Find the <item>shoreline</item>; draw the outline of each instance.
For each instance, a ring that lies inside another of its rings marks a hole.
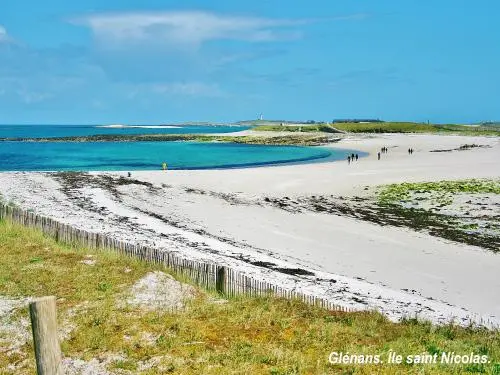
[[[250,275],[275,280],[284,286],[329,298],[338,304],[357,309],[375,309],[395,320],[416,315],[441,324],[455,317],[461,325],[470,322],[490,322],[492,326],[500,325],[500,310],[494,299],[500,291],[500,283],[495,277],[500,261],[497,255],[477,247],[455,243],[408,229],[380,225],[336,214],[305,212],[288,212],[265,201],[274,198],[294,200],[316,196],[363,197],[378,185],[407,181],[428,181],[468,178],[498,178],[498,158],[500,146],[499,138],[415,135],[380,135],[368,137],[347,137],[336,145],[372,153],[354,164],[325,162],[289,166],[188,171],[184,170],[132,172],[132,183],[119,183],[124,173],[90,172],[87,180],[78,180],[68,186],[51,173],[0,173],[0,191],[7,200],[76,226],[159,247],[173,248],[195,259],[208,259],[237,267]],[[486,144],[490,147],[433,154],[432,149],[453,149],[472,142]],[[281,274],[271,268],[302,268],[315,276]],[[373,154],[382,145],[389,147],[389,154],[378,162]],[[406,155],[407,146],[412,144],[417,152],[412,158]],[[254,265],[255,261],[275,264],[269,269]],[[104,180],[101,186],[91,179]]]
[[[267,162],[246,163],[242,164],[227,164],[218,166],[198,167],[168,167],[168,171],[192,171],[215,170],[227,170],[259,168],[304,165],[322,163],[341,162],[347,160],[336,158],[334,154],[330,153],[331,149],[340,152],[345,152],[346,154],[355,153],[359,155],[360,159],[368,157],[369,153],[353,149],[348,149],[331,146],[285,146],[288,147],[308,147],[328,149],[329,155],[323,156],[320,155],[302,158],[286,160],[279,160]],[[133,172],[145,172],[162,171],[158,168],[152,169],[136,169],[128,167],[123,167],[123,169],[110,170],[108,169],[96,170],[94,169],[90,170],[86,169],[81,170],[77,169],[51,170],[52,169],[42,170],[4,170],[0,169],[0,173],[8,172],[21,173],[25,172],[44,173],[71,172],[93,172],[108,173]],[[267,146],[265,145],[254,145],[257,146]]]

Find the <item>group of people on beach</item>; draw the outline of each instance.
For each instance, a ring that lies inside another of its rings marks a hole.
[[[349,165],[351,162],[352,161],[357,161],[359,157],[358,154],[357,154],[351,153],[353,154],[348,155],[347,160]]]
[[[385,147],[382,147],[380,152],[378,152],[377,156],[379,161],[381,158],[381,153],[386,153],[388,152],[388,148],[384,146]]]
[[[353,153],[347,156],[348,165],[349,163],[350,165],[351,161],[358,160],[358,154],[355,154]],[[381,154],[385,154],[388,153],[388,148],[384,146],[380,150],[377,154],[378,161],[379,160],[381,159]],[[414,150],[413,148],[409,148],[408,150],[408,154],[413,154]]]
[[[380,152],[378,152],[377,156],[379,161],[381,159],[381,155],[382,153],[386,153],[388,152],[388,148],[384,146],[385,147],[382,147]],[[408,154],[412,155],[414,151],[413,148],[409,148],[408,150]]]

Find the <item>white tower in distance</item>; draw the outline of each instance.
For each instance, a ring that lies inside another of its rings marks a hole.
[[[261,113],[259,117],[259,121],[260,119],[262,122],[263,118],[263,114]]]

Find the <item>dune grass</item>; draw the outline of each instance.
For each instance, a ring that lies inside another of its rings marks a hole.
[[[380,187],[377,191],[377,207],[382,212],[390,213],[397,220],[416,230],[423,230],[434,235],[455,241],[485,248],[498,253],[500,249],[500,221],[495,209],[495,200],[494,196],[500,194],[500,179],[469,179],[463,180],[441,181],[391,184]]]
[[[465,193],[473,194],[482,193],[500,194],[500,180],[478,179],[470,179],[466,180],[444,181],[408,183],[391,184],[384,186],[378,193],[379,202],[388,204],[401,202],[409,198],[412,192],[425,193],[429,193],[433,192],[438,193],[444,196],[448,194]]]
[[[88,361],[96,357],[105,362],[108,357],[108,370],[116,373],[147,374],[167,373],[190,374],[362,374],[385,373],[433,374],[500,373],[500,332],[477,328],[463,328],[452,325],[436,326],[412,319],[399,323],[390,322],[378,313],[370,312],[349,313],[331,312],[299,302],[267,297],[260,298],[238,297],[223,303],[213,303],[214,296],[201,291],[188,304],[187,309],[178,312],[150,311],[121,304],[129,288],[145,274],[162,268],[112,253],[63,246],[37,232],[6,222],[0,222],[0,301],[4,298],[57,295],[59,328],[67,331],[62,347],[65,356]],[[488,356],[490,363],[466,365],[333,365],[328,363],[328,355],[333,351],[355,354],[380,354],[384,361],[390,349],[404,355],[452,351],[462,354],[475,353]],[[33,349],[29,341],[13,352],[0,348],[0,373],[34,374]],[[9,319],[11,325],[28,316],[27,308],[19,308]],[[0,326],[0,339],[9,341],[10,337],[2,337],[4,327]],[[9,364],[17,366],[11,373],[6,370]],[[94,265],[81,263],[90,259]]]
[[[281,125],[275,124],[267,125],[259,125],[253,128],[253,130],[260,131],[267,131],[288,132],[292,133],[309,132],[335,133],[339,132],[332,126],[325,124],[315,124],[293,125]]]
[[[280,124],[255,126],[253,129],[257,131],[301,132],[320,132],[333,133],[337,130],[350,133],[415,133],[450,134],[475,135],[493,135],[500,136],[500,129],[489,126],[480,126],[474,127],[462,125],[446,124],[433,124],[406,122],[379,122],[361,123],[348,122],[344,123],[335,123],[331,125],[324,124],[302,125],[278,125]]]

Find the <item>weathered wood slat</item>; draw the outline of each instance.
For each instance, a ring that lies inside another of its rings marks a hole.
[[[185,258],[176,252],[129,243],[97,232],[91,232],[68,225],[38,214],[30,210],[25,210],[2,203],[0,203],[0,220],[8,220],[27,227],[38,229],[59,242],[75,246],[81,246],[96,249],[112,250],[128,256],[135,257],[156,264],[160,264],[180,275],[187,278],[200,287],[210,290],[215,290],[227,297],[231,297],[243,294],[251,296],[261,296],[272,295],[288,299],[297,299],[311,305],[319,306],[328,310],[353,311],[352,309],[338,306],[329,300],[315,296],[299,293],[295,290],[285,289],[279,285],[254,278],[232,268],[214,263],[196,261]]]

